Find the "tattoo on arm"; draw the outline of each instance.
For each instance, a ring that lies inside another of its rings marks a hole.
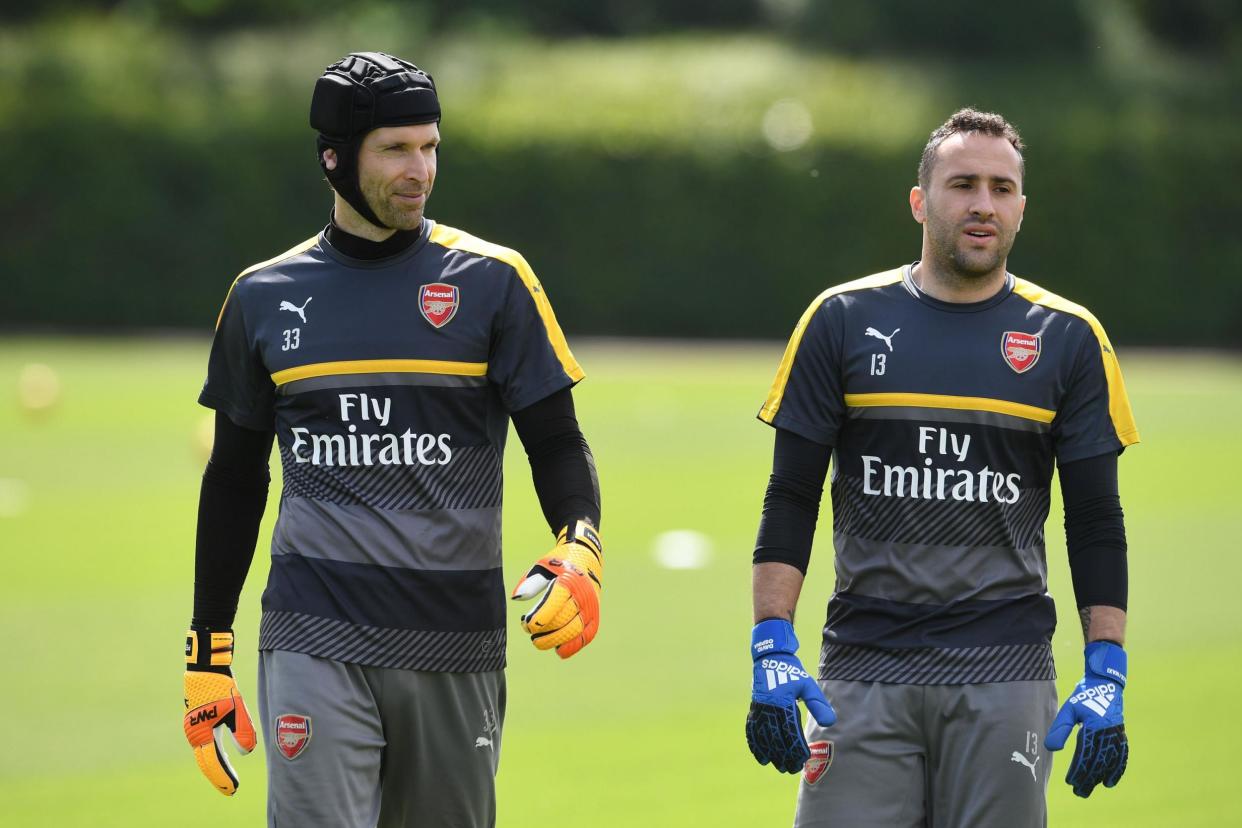
[[[1090,606],[1079,609],[1079,613],[1084,641],[1087,639],[1088,632],[1090,625],[1092,612]]]

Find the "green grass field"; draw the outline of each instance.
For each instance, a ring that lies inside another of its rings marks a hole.
[[[181,649],[190,607],[197,490],[205,456],[196,436],[206,412],[194,404],[207,358],[205,340],[0,340],[0,618],[5,749],[0,756],[0,822],[7,826],[209,826],[262,824],[265,788],[262,749],[235,761],[243,786],[231,801],[217,795],[200,776],[181,732]],[[592,647],[568,662],[534,651],[511,623],[508,715],[499,781],[500,826],[785,826],[791,820],[796,781],[753,763],[742,736],[749,686],[749,560],[769,462],[771,432],[754,419],[783,346],[673,346],[590,343],[576,350],[589,375],[576,394],[581,420],[600,469],[608,559],[602,630]],[[1121,462],[1131,561],[1131,682],[1125,698],[1133,758],[1121,786],[1078,801],[1061,781],[1067,757],[1057,757],[1050,797],[1053,826],[1217,826],[1242,824],[1242,810],[1232,796],[1242,732],[1233,708],[1242,682],[1238,482],[1242,459],[1236,412],[1242,409],[1242,359],[1201,354],[1162,355],[1121,353],[1143,440]],[[509,447],[505,533],[508,582],[549,544],[517,439]],[[1063,691],[1080,675],[1080,642],[1057,510],[1048,531],[1052,591],[1060,600],[1061,628],[1055,643]],[[278,488],[276,484],[239,618],[237,674],[253,710],[258,606]],[[811,662],[832,578],[828,533],[821,531],[796,626]],[[650,553],[656,534],[685,527],[710,536],[715,554],[702,570],[664,570]],[[17,405],[18,370],[30,361],[50,364],[64,384],[59,405],[44,418],[30,418]]]

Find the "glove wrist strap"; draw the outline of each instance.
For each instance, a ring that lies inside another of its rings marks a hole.
[[[602,541],[598,532],[587,519],[580,519],[567,524],[558,534],[557,538],[558,542],[563,544],[574,543],[584,546],[591,550],[602,564]]]
[[[764,620],[755,625],[752,632],[751,643],[751,652],[753,660],[764,656],[778,653],[795,654],[799,645],[791,623],[784,619],[775,618]]]
[[[185,659],[188,670],[218,672],[230,674],[234,645],[234,638],[231,630],[212,630],[192,628],[186,632]]]
[[[1085,670],[1087,675],[1103,680],[1113,681],[1124,687],[1126,683],[1128,660],[1125,650],[1115,642],[1098,640],[1087,644],[1084,651],[1086,665]]]

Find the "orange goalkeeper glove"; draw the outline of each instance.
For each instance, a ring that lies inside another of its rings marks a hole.
[[[597,632],[599,623],[599,596],[602,585],[602,543],[596,530],[585,520],[579,520],[561,529],[554,549],[536,562],[513,589],[512,598],[516,600],[528,600],[540,594],[539,600],[531,611],[521,617],[522,627],[529,635],[537,649],[544,650],[555,647],[560,658],[569,658],[591,642]]]
[[[213,631],[189,629],[186,641],[186,671],[184,675],[184,700],[186,712],[183,719],[184,731],[196,757],[200,770],[221,793],[230,796],[238,789],[239,781],[222,747],[222,727],[227,727],[242,753],[250,753],[256,745],[256,732],[230,668],[233,651],[233,635],[231,631]]]

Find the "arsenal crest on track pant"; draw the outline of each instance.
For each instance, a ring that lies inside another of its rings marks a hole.
[[[269,780],[268,823],[273,828],[485,828],[496,825],[494,777],[497,770],[506,697],[504,671],[469,673],[432,672],[359,666],[287,651],[260,651],[258,682]]]
[[[849,827],[854,828],[1041,828],[1047,824],[1045,800],[1051,757],[1042,742],[1058,707],[1054,681],[1023,681],[957,685],[910,685],[828,680],[819,682],[838,714],[837,724],[824,729],[811,720],[806,735],[812,751],[800,783],[795,828]]]

